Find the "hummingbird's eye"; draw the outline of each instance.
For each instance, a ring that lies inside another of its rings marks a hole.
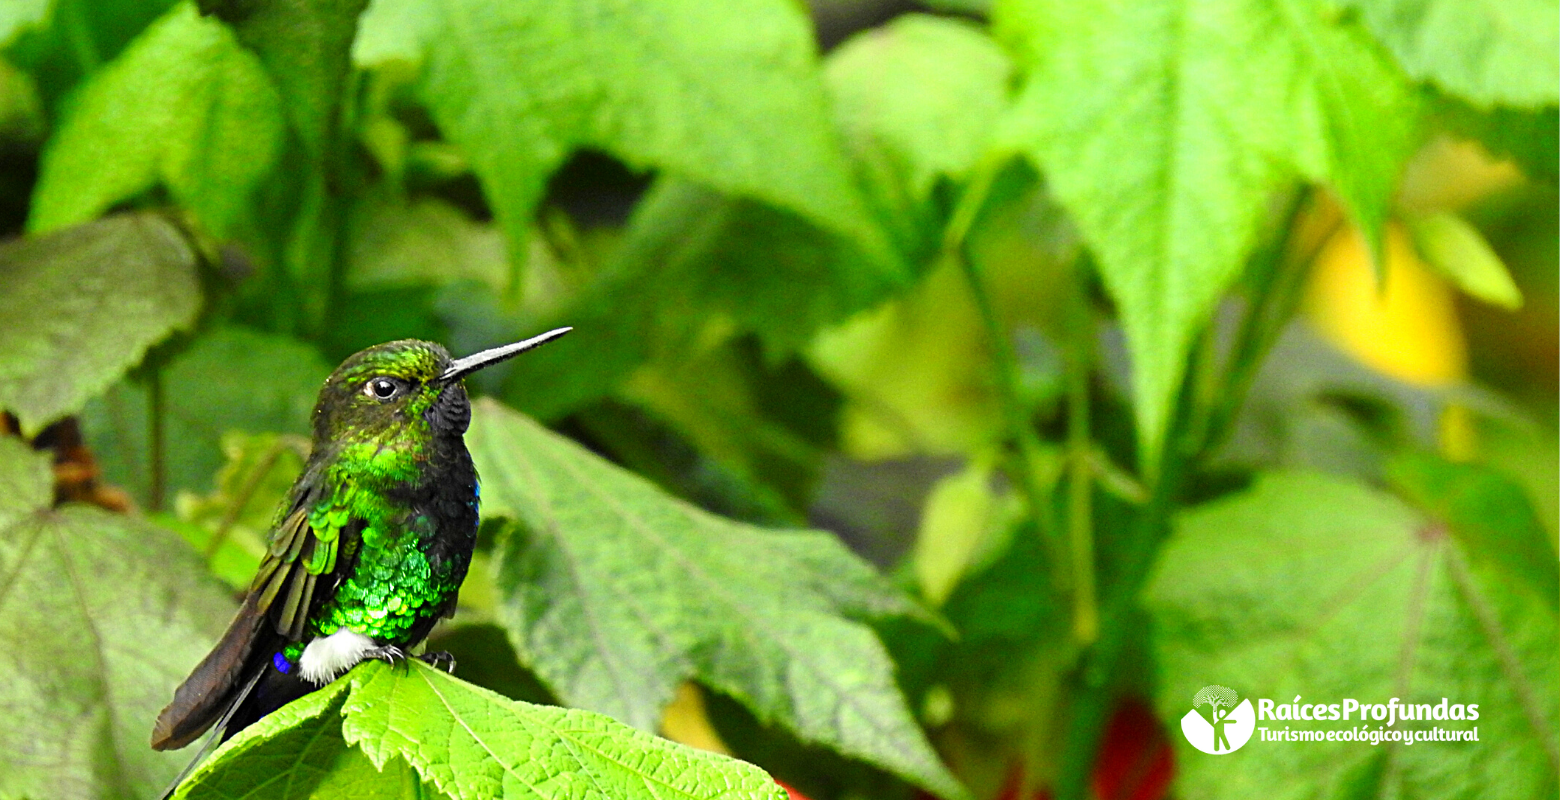
[[[389,378],[380,377],[369,380],[364,387],[364,394],[382,401],[393,399],[400,394],[402,387],[401,383]]]

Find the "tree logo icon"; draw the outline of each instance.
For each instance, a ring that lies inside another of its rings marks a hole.
[[[1188,742],[1202,752],[1217,755],[1224,755],[1239,749],[1250,739],[1255,727],[1255,713],[1249,700],[1242,700],[1235,689],[1216,684],[1203,687],[1193,698],[1194,707],[1181,719],[1181,727]]]

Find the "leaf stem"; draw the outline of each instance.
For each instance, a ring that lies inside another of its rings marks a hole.
[[[1074,607],[1073,628],[1074,639],[1081,646],[1092,644],[1099,635],[1099,610],[1096,596],[1092,504],[1094,464],[1090,417],[1090,379],[1093,357],[1095,323],[1085,287],[1085,259],[1079,256],[1071,266],[1067,289],[1067,306],[1065,362],[1067,389],[1068,532],[1071,557]]]
[[[1006,157],[993,157],[983,161],[956,205],[944,234],[944,252],[957,261],[962,270],[989,341],[998,392],[1008,436],[1016,444],[1019,476],[1015,476],[1029,506],[1031,517],[1042,531],[1047,530],[1045,510],[1047,491],[1039,484],[1041,444],[1021,396],[1017,356],[992,303],[981,268],[969,249],[968,235],[986,204],[995,180],[1006,161]]]
[[[148,442],[150,477],[149,495],[148,499],[150,510],[161,511],[164,507],[166,488],[165,421],[165,399],[161,363],[153,363],[147,373],[148,401]]]
[[[1162,450],[1151,494],[1139,513],[1124,543],[1121,572],[1104,593],[1098,626],[1099,636],[1092,648],[1084,653],[1074,679],[1075,687],[1055,788],[1057,800],[1081,800],[1089,796],[1089,782],[1098,754],[1098,747],[1114,701],[1114,680],[1119,660],[1131,639],[1130,617],[1136,612],[1137,594],[1148,573],[1160,542],[1168,532],[1171,513],[1182,482],[1182,473],[1186,462],[1184,450],[1173,442]],[[1181,408],[1186,406],[1184,390]],[[1185,413],[1176,415],[1184,422]]]
[[[1244,318],[1229,359],[1221,363],[1212,331],[1201,337],[1184,378],[1167,442],[1150,477],[1148,502],[1143,505],[1123,546],[1120,573],[1104,593],[1097,643],[1083,655],[1076,677],[1076,688],[1055,788],[1057,800],[1080,800],[1088,796],[1089,783],[1103,731],[1113,706],[1116,671],[1131,634],[1129,620],[1137,611],[1137,596],[1152,566],[1157,549],[1169,531],[1172,515],[1188,470],[1223,440],[1264,358],[1295,309],[1315,249],[1291,258],[1296,231],[1312,196],[1312,189],[1298,191],[1274,240],[1253,256],[1248,268],[1252,278],[1251,309]],[[1316,248],[1326,239],[1318,236]]]
[[[1255,255],[1251,267],[1250,308],[1242,319],[1220,383],[1221,391],[1205,409],[1190,437],[1202,453],[1215,453],[1227,437],[1262,364],[1298,307],[1311,266],[1320,250],[1342,221],[1341,217],[1327,221],[1322,229],[1300,237],[1300,228],[1306,211],[1316,206],[1316,191],[1307,187],[1297,192],[1286,212],[1284,225],[1276,239]]]

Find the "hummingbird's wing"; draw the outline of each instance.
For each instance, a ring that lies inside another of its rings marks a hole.
[[[331,501],[312,506],[300,505],[294,508],[274,530],[268,549],[250,589],[259,607],[272,621],[275,631],[291,641],[301,640],[317,595],[324,600],[344,575],[346,565],[355,552],[364,522],[351,514],[349,485],[334,492]],[[344,550],[350,558],[341,558]],[[326,591],[319,591],[322,583]]]
[[[351,486],[323,487],[307,473],[295,485],[287,512],[273,529],[268,548],[242,606],[215,647],[176,690],[173,700],[160,714],[153,729],[152,746],[156,750],[178,749],[196,739],[242,699],[243,692],[281,644],[301,639],[310,613],[315,605],[330,596],[354,559],[363,524],[350,513]]]

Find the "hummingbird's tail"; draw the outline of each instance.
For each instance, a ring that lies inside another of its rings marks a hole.
[[[159,800],[167,800],[172,796],[179,786],[202,762],[207,754],[217,745],[228,738],[227,730],[229,722],[253,690],[264,672],[256,671],[253,677],[247,681],[231,704],[212,728],[212,733],[201,746],[177,776],[172,780],[159,797]]]
[[[289,672],[281,672],[268,661],[262,661],[234,696],[221,715],[210,728],[210,734],[187,764],[164,791],[159,800],[168,800],[177,788],[204,760],[211,750],[268,714],[317,687]]]
[[[281,671],[272,662],[284,640],[260,609],[256,593],[250,593],[219,642],[175,692],[174,699],[157,717],[151,744],[157,750],[179,749],[191,743],[209,729],[212,733],[162,796],[166,800],[213,748],[272,711],[315,688],[289,670]]]
[[[173,700],[160,713],[153,730],[151,745],[156,750],[179,749],[192,742],[221,718],[237,707],[239,694],[246,694],[264,666],[256,657],[277,636],[266,623],[266,616],[259,607],[256,593],[251,593],[237,613],[219,642],[176,690]]]

